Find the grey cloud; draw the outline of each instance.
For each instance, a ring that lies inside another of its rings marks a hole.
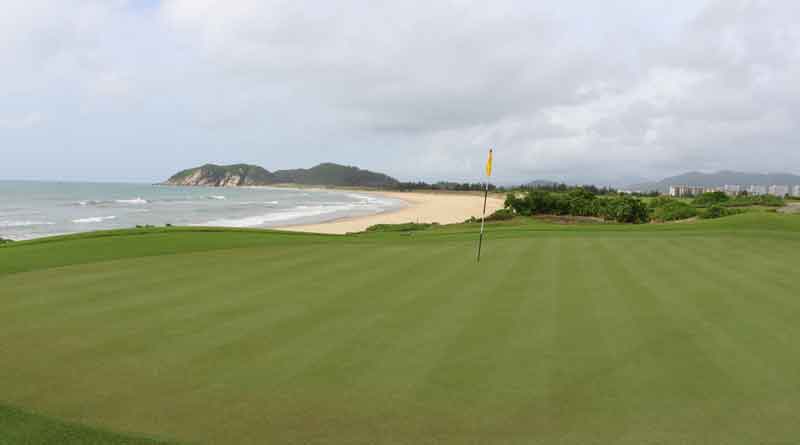
[[[800,110],[800,5],[788,0],[548,2],[497,1],[403,2],[362,1],[322,2],[166,0],[150,11],[136,10],[134,2],[34,0],[31,10],[12,5],[5,19],[0,18],[0,58],[16,67],[0,74],[0,88],[10,99],[0,106],[0,116],[21,116],[42,109],[49,119],[26,131],[41,131],[26,138],[0,129],[0,146],[11,147],[20,162],[47,154],[55,157],[64,144],[75,147],[70,160],[110,165],[125,159],[127,171],[139,167],[144,178],[157,179],[175,169],[199,162],[250,161],[272,168],[295,167],[326,160],[358,164],[409,179],[478,179],[486,147],[496,147],[497,180],[509,182],[540,177],[578,181],[612,181],[624,177],[659,176],[702,169],[794,170],[800,161],[796,135]],[[76,170],[76,175],[91,176],[92,171]]]

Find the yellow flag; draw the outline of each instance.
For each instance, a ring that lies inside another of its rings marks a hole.
[[[492,172],[493,153],[492,149],[489,150],[488,159],[486,165],[486,173],[487,177],[490,177]]]

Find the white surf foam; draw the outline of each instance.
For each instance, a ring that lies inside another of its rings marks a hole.
[[[11,239],[13,241],[22,241],[40,238],[67,235],[78,232],[57,232],[53,233],[32,234],[34,233],[26,234],[4,235],[3,237],[7,239]]]
[[[193,224],[199,226],[245,227],[256,227],[271,223],[289,221],[304,218],[317,216],[339,212],[343,212],[355,209],[350,205],[342,206],[298,206],[290,210],[277,212],[235,219],[220,219],[211,221],[201,224]]]
[[[150,201],[145,200],[140,197],[136,197],[138,198],[130,199],[125,199],[115,200],[114,202],[122,204],[135,204],[137,205],[146,204]]]
[[[109,220],[115,219],[117,217],[112,215],[113,216],[106,216],[92,217],[76,219],[72,220],[73,223],[79,223],[77,224],[88,223],[96,223],[104,221]]]
[[[392,200],[370,195],[365,195],[350,193],[346,194],[346,196],[359,201],[356,204],[363,206],[383,206],[390,205],[394,203]]]
[[[260,206],[264,205],[271,206],[278,205],[280,201],[244,201],[240,202],[236,202],[234,203],[235,205],[246,206]]]
[[[225,200],[226,198],[225,196],[221,195],[211,195],[206,197],[209,199],[216,200]]]
[[[0,227],[10,228],[13,227],[26,227],[48,225],[54,225],[54,222],[44,221],[20,221],[6,220],[4,221],[0,221]]]

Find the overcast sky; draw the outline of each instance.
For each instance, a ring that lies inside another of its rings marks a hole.
[[[495,179],[500,183],[544,179],[619,184],[695,170],[800,171],[800,1],[716,1],[446,1],[85,0],[0,0],[0,179],[33,179],[157,181],[180,169],[205,163],[255,162],[269,169],[308,167],[327,160],[382,171],[404,180],[479,180],[487,147],[496,148]]]

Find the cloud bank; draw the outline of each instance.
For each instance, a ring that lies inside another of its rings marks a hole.
[[[498,181],[510,182],[540,178],[617,184],[693,170],[729,169],[797,172],[800,168],[797,131],[800,112],[800,4],[791,1],[535,2],[513,1],[386,2],[378,1],[305,2],[240,0],[36,1],[4,3],[0,23],[0,59],[7,68],[0,76],[0,148],[9,160],[0,167],[0,177],[58,175],[66,179],[160,179],[177,169],[204,162],[255,162],[273,170],[331,160],[380,170],[404,179],[478,180],[486,148],[495,146]]]

